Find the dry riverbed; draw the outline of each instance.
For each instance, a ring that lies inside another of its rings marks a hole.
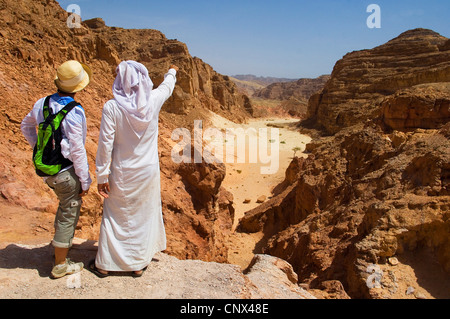
[[[217,115],[211,117],[212,126],[224,132],[223,138],[213,139],[209,142],[212,146],[211,150],[223,149],[222,157],[226,166],[227,174],[222,185],[233,194],[234,198],[235,217],[233,229],[237,226],[239,219],[243,217],[246,212],[260,205],[257,199],[266,200],[271,199],[273,189],[284,180],[286,170],[294,157],[294,149],[298,148],[296,156],[307,156],[303,153],[311,138],[301,134],[293,128],[293,124],[297,123],[299,119],[279,118],[273,118],[252,120],[247,124],[236,124]],[[254,254],[255,244],[261,239],[262,234],[251,234],[233,233],[230,244],[229,261],[244,268],[248,265]],[[245,141],[245,163],[239,163],[238,140]],[[258,161],[251,161],[250,154],[256,157],[255,151],[258,155]],[[229,147],[234,141],[235,147]],[[234,161],[227,160],[234,157]],[[257,135],[249,138],[253,134]]]

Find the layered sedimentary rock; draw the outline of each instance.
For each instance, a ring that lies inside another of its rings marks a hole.
[[[377,102],[381,102],[385,97],[393,94],[399,90],[426,83],[445,82],[450,81],[450,52],[448,48],[448,39],[431,30],[421,29],[416,29],[405,32],[387,43],[373,49],[353,52],[349,53],[336,63],[330,80],[322,91],[311,97],[308,108],[308,118],[323,129],[328,134],[334,134],[342,128],[350,126],[356,122],[374,118],[379,110]]]
[[[279,82],[271,84],[264,88],[254,93],[254,97],[258,97],[267,99],[286,100],[290,98],[295,98],[301,100],[308,100],[312,95],[318,91],[321,91],[330,77],[329,75],[323,75],[314,79],[307,79],[305,78],[294,81],[284,82]]]
[[[403,130],[418,128],[424,128],[428,129],[439,128],[450,120],[450,82],[432,83],[419,85],[399,91],[391,96],[387,97],[381,104],[382,117],[385,124],[392,129]]]
[[[87,149],[91,175],[95,178],[95,159],[102,108],[105,102],[112,98],[112,86],[115,76],[115,69],[121,60],[134,59],[146,65],[156,88],[161,82],[171,63],[179,66],[178,81],[174,94],[163,108],[160,119],[160,140],[164,217],[167,222],[168,252],[180,258],[190,257],[210,260],[225,261],[223,239],[231,225],[228,221],[232,213],[229,208],[232,198],[219,187],[210,188],[209,196],[198,198],[189,176],[199,173],[202,179],[212,180],[219,186],[223,178],[210,172],[222,170],[213,166],[207,171],[208,165],[183,170],[171,160],[170,153],[174,143],[171,139],[171,133],[174,128],[192,126],[194,119],[207,121],[207,113],[211,110],[240,123],[251,117],[252,105],[248,98],[238,92],[233,82],[227,77],[215,72],[211,66],[190,55],[186,45],[176,40],[167,39],[161,32],[154,30],[129,30],[108,26],[100,19],[89,20],[69,29],[67,22],[76,22],[71,15],[63,10],[55,0],[27,1],[0,0],[0,190],[2,198],[13,204],[44,212],[56,212],[57,201],[52,192],[35,173],[31,161],[31,149],[20,132],[20,123],[38,99],[55,92],[53,81],[57,66],[69,59],[75,59],[90,65],[94,74],[91,84],[75,97],[86,110],[88,126]],[[95,190],[95,179],[90,193],[84,200],[77,236],[87,238],[96,238],[102,210],[102,200]]]
[[[304,118],[307,112],[308,101],[312,95],[323,89],[326,83],[330,79],[330,75],[323,75],[314,79],[301,79],[294,81],[273,83],[264,88],[257,91],[253,94],[253,97],[281,101],[280,108],[293,116],[298,116]]]
[[[307,146],[308,158],[293,161],[277,196],[247,214],[240,222],[238,229],[243,232],[264,232],[264,237],[257,246],[264,252],[287,260],[293,267],[302,282],[309,283],[310,288],[320,288],[328,281],[340,281],[349,296],[359,298],[448,298],[450,263],[450,126],[448,112],[449,62],[448,51],[442,50],[449,41],[429,30],[412,30],[378,48],[349,54],[336,64],[332,77],[323,91],[310,99],[310,120],[324,135]],[[373,78],[365,77],[370,73]]]

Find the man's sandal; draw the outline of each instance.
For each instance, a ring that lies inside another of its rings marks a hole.
[[[142,277],[142,276],[147,269],[149,267],[146,267],[140,271],[136,271],[132,272],[131,276],[135,278],[137,278]]]
[[[92,272],[94,274],[100,278],[105,278],[109,276],[109,273],[105,273],[107,274],[100,272],[100,271],[95,265],[95,259],[89,263],[88,270]]]

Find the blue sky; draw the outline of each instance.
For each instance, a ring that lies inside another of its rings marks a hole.
[[[280,0],[274,1],[238,0],[172,0],[168,1],[106,0],[60,0],[60,4],[65,10],[69,4],[77,4],[80,8],[83,21],[97,16],[103,18],[108,26],[114,26],[126,28],[145,28],[161,30],[169,39],[177,39],[187,44],[191,55],[199,57],[220,73],[229,75],[246,74],[292,78],[313,77],[331,73],[334,64],[348,52],[372,48],[386,42],[407,30],[421,27],[431,29],[446,37],[450,37],[450,0],[444,0],[314,0]],[[370,4],[378,4],[381,9],[381,29],[368,29],[366,21],[370,14],[365,11]]]

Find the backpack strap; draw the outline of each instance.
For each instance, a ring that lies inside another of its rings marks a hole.
[[[48,115],[52,115],[52,111],[50,107],[50,102],[51,96],[47,96],[44,102],[43,111],[44,119],[46,119],[50,116]]]
[[[50,107],[50,100],[52,96],[47,96],[44,102],[43,109],[44,121],[52,122],[54,117],[57,117],[53,113],[52,109]],[[74,108],[81,105],[81,104],[75,101],[73,101],[69,103],[58,113],[62,113],[65,115],[61,118],[61,122],[67,114]]]
[[[65,114],[66,115],[76,107],[79,106],[81,106],[81,104],[75,101],[73,101],[69,103],[59,112],[64,112]]]
[[[53,116],[49,116],[48,119],[50,119],[54,126],[54,130],[57,130],[66,116],[70,112],[76,107],[80,105],[78,102],[73,101],[69,103],[62,109],[56,114]]]
[[[48,95],[44,101],[43,110],[44,119],[46,119],[51,115],[53,115],[53,112],[51,108],[50,107],[50,100],[52,96],[50,95],[49,97]],[[73,101],[69,103],[60,111],[65,110],[67,111],[66,116],[74,107],[78,106],[81,106],[81,104],[75,101]]]

